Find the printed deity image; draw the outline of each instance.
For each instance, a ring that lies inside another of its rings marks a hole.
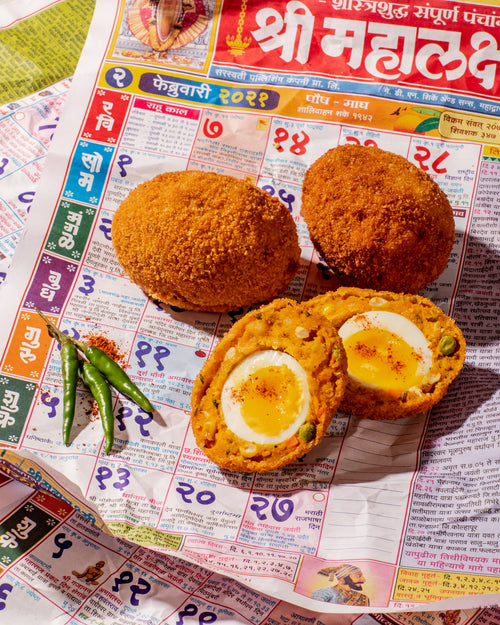
[[[321,601],[344,605],[359,606],[370,606],[370,601],[367,595],[362,592],[363,585],[366,581],[362,571],[359,567],[351,564],[342,564],[337,566],[324,568],[318,571],[318,574],[326,577],[328,581],[327,585],[316,590],[311,594],[311,598]]]
[[[458,608],[457,610],[448,610],[445,612],[441,612],[437,614],[444,625],[458,625],[461,620],[461,612]]]
[[[94,565],[90,565],[81,573],[77,571],[73,570],[72,574],[79,579],[83,579],[87,583],[94,585],[98,585],[99,582],[97,581],[104,573],[103,568],[105,565],[105,561],[98,561]]]
[[[123,16],[122,25],[116,42],[113,56],[117,58],[124,57],[134,60],[163,65],[201,69],[204,65],[210,37],[210,22],[215,10],[215,0],[129,0],[126,4]]]

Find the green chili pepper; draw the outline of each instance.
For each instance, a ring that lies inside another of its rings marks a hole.
[[[66,335],[55,326],[38,308],[35,308],[35,311],[40,315],[47,325],[47,329],[50,335],[62,346],[66,342],[74,342],[70,337]]]
[[[48,331],[51,336],[56,339],[61,347],[61,357],[63,380],[63,412],[62,435],[63,443],[68,446],[70,433],[74,418],[76,398],[76,390],[78,379],[78,351],[72,339],[59,330],[39,309],[35,309],[38,314],[43,318],[47,325]]]
[[[75,343],[88,359],[106,378],[109,383],[118,391],[133,401],[147,412],[154,412],[154,408],[148,399],[136,385],[132,381],[118,363],[109,356],[102,350],[96,346],[90,345],[74,340]]]
[[[104,376],[101,373],[91,362],[83,361],[80,367],[80,374],[83,380],[90,390],[94,398],[98,405],[105,438],[105,453],[109,454],[112,448],[114,440],[114,417],[112,405],[112,398],[111,391]]]
[[[67,446],[70,444],[69,438],[75,414],[76,392],[78,377],[79,361],[77,348],[71,341],[65,340],[61,346],[61,356],[63,379],[63,411],[62,434],[63,444]]]
[[[58,329],[40,310],[36,309],[37,313],[45,320],[50,335],[56,339],[61,345],[66,341],[71,341],[87,358],[107,379],[110,384],[118,391],[129,398],[147,412],[154,412],[154,408],[149,400],[133,382],[119,364],[98,347],[90,345],[67,336]]]

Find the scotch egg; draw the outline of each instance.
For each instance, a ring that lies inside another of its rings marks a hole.
[[[214,463],[225,469],[247,472],[267,472],[284,466],[303,456],[321,441],[330,422],[338,408],[347,384],[347,361],[342,342],[336,330],[322,316],[304,309],[293,300],[279,299],[246,314],[237,321],[217,345],[195,380],[191,401],[191,425],[197,444]]]
[[[313,298],[304,304],[307,309],[321,313],[333,324],[342,339],[348,362],[348,385],[340,409],[361,418],[392,420],[425,412],[442,399],[451,383],[463,366],[465,355],[465,339],[453,320],[429,300],[420,296],[365,289],[342,287],[337,290]]]

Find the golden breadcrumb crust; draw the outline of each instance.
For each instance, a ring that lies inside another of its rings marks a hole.
[[[164,173],[135,187],[116,211],[112,225],[112,240],[119,261],[129,277],[154,299],[186,309],[223,312],[269,300],[285,290],[299,267],[300,251],[295,223],[288,209],[277,199],[250,183],[230,176],[208,172],[184,171]]]
[[[225,469],[244,472],[267,472],[288,464],[307,453],[322,440],[324,433],[335,413],[345,389],[347,376],[347,361],[342,343],[335,329],[319,314],[304,310],[302,306],[289,299],[279,299],[248,313],[237,321],[221,340],[203,367],[194,384],[191,401],[192,413],[191,425],[198,445],[213,462]],[[224,384],[231,370],[249,354],[268,349],[283,351],[295,358],[306,371],[310,395],[309,410],[305,420],[314,434],[312,439],[304,442],[298,434],[278,444],[254,444],[239,437],[227,427],[222,410],[220,400]]]
[[[348,144],[332,149],[321,156],[306,172],[302,192],[302,212],[313,243],[321,255],[344,285],[400,292],[416,293],[438,278],[445,269],[453,246],[455,231],[452,209],[445,194],[430,176],[401,156],[378,148]]]
[[[321,313],[330,321],[337,330],[352,316],[369,311],[390,311],[404,316],[417,326],[425,336],[432,353],[432,365],[425,377],[421,388],[415,388],[397,395],[381,389],[371,389],[361,386],[349,378],[346,391],[340,406],[341,410],[359,417],[381,420],[393,420],[425,412],[442,399],[451,383],[461,370],[465,358],[466,344],[462,333],[453,320],[429,300],[421,296],[356,288],[340,287],[339,289],[317,296],[303,304],[309,310]],[[449,355],[443,354],[439,346],[440,340],[446,336],[456,341],[456,349]]]

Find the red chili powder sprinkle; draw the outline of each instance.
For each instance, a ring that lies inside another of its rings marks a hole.
[[[101,334],[90,333],[82,337],[85,342],[93,346],[97,347],[103,351],[114,360],[123,367],[126,366],[126,354],[120,351],[119,347],[115,341]]]
[[[96,401],[93,401],[90,407],[91,408],[85,409],[85,413],[89,421],[92,422],[99,420],[100,416],[99,409]]]

